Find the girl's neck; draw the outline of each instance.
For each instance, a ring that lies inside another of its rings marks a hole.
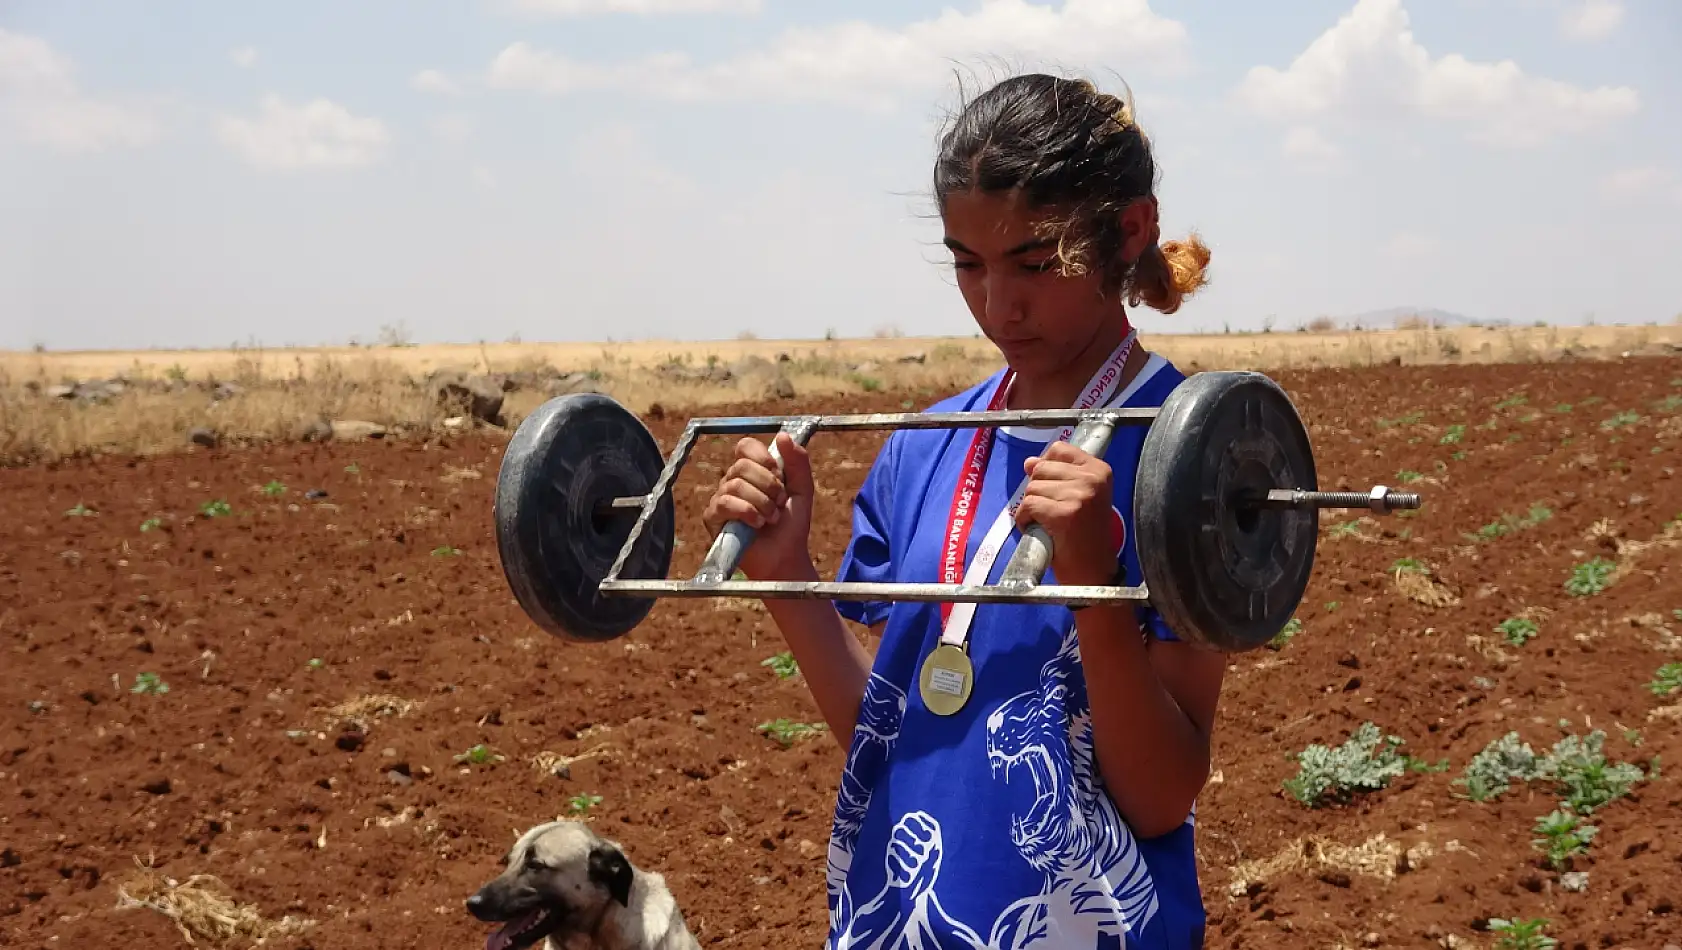
[[[1113,354],[1115,349],[1132,329],[1124,317],[1117,327],[1097,334],[1080,354],[1055,373],[1036,376],[1016,373],[1007,398],[1007,408],[1013,410],[1040,409],[1065,409],[1075,404],[1094,375]],[[1138,372],[1149,356],[1136,342],[1124,365],[1118,387],[1124,387]]]

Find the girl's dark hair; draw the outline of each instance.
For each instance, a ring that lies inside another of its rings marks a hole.
[[[1131,305],[1145,304],[1164,313],[1175,313],[1184,298],[1205,284],[1210,252],[1194,232],[1184,241],[1158,242],[1153,189],[1157,171],[1148,139],[1134,120],[1131,104],[1099,90],[1088,81],[1034,73],[1009,78],[986,90],[965,106],[942,137],[934,172],[935,198],[943,204],[951,194],[973,190],[1019,194],[1032,209],[1052,214],[1048,226],[1056,237],[1064,273],[1085,273],[1093,267],[1101,274],[1106,292],[1122,291]],[[1136,261],[1121,260],[1121,211],[1138,198],[1152,200],[1151,242]]]

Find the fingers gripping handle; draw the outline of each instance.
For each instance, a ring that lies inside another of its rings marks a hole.
[[[1022,529],[1020,542],[1002,573],[999,586],[1009,589],[1024,589],[1038,586],[1050,564],[1052,553],[1052,541],[1048,532],[1036,523],[1031,523]],[[1070,444],[1094,456],[1102,457],[1112,439],[1115,426],[1114,420],[1100,417],[1085,420],[1076,427],[1070,438]]]
[[[744,552],[755,536],[756,530],[742,521],[731,521],[726,523],[714,541],[694,579],[699,584],[723,583],[734,574]],[[780,431],[788,434],[796,445],[804,446],[816,429],[817,418],[804,418],[785,423]],[[781,473],[783,464],[777,440],[770,441],[769,450]]]

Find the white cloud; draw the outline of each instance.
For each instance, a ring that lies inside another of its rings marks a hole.
[[[506,6],[515,12],[558,17],[579,17],[614,14],[629,14],[645,16],[680,14],[757,14],[763,7],[762,0],[506,0]]]
[[[89,97],[79,88],[73,63],[41,38],[0,30],[0,126],[8,127],[24,142],[69,152],[90,152],[113,146],[140,146],[154,141],[160,133],[156,122],[147,112],[135,107]]]
[[[1393,260],[1402,261],[1412,261],[1427,257],[1435,253],[1439,246],[1439,242],[1431,236],[1416,232],[1404,231],[1392,236],[1383,247],[1384,254]]]
[[[251,68],[255,66],[259,57],[258,51],[254,47],[246,46],[230,51],[229,57],[234,64],[242,68]]]
[[[383,122],[375,118],[356,117],[340,104],[320,98],[295,106],[273,95],[264,98],[258,118],[223,117],[218,128],[221,142],[258,169],[285,171],[314,168],[348,168],[369,165],[380,158],[391,137]]]
[[[1140,69],[1182,70],[1188,62],[1185,25],[1155,13],[1147,0],[1066,0],[1059,6],[1022,0],[984,0],[970,13],[947,8],[937,16],[894,29],[855,20],[785,31],[766,47],[713,63],[696,63],[682,53],[667,53],[614,63],[580,61],[517,42],[504,49],[487,68],[486,81],[493,88],[561,95],[596,89],[617,89],[648,97],[679,101],[738,99],[820,100],[867,108],[891,108],[903,92],[934,86],[950,76],[954,62],[978,57],[1088,63],[1120,60]]]
[[[1682,206],[1682,180],[1673,171],[1654,165],[1647,165],[1622,169],[1606,175],[1600,182],[1600,190],[1603,196],[1609,199],[1620,201],[1665,200]]]
[[[1286,133],[1281,146],[1284,155],[1309,168],[1324,169],[1336,164],[1342,156],[1342,150],[1317,129],[1311,126],[1294,126]]]
[[[470,180],[475,188],[482,191],[492,190],[496,187],[497,181],[493,172],[487,167],[483,165],[475,165],[470,171]]]
[[[425,93],[442,95],[454,97],[461,95],[461,89],[458,83],[438,70],[428,69],[415,74],[410,81],[412,88]]]
[[[1239,101],[1260,115],[1287,121],[1331,115],[1368,119],[1385,111],[1465,124],[1472,141],[1512,147],[1534,146],[1556,136],[1584,132],[1639,111],[1639,95],[1630,87],[1583,88],[1550,78],[1528,75],[1514,61],[1476,62],[1454,53],[1434,57],[1415,38],[1400,0],[1358,0],[1352,10],[1316,39],[1285,70],[1263,65],[1252,68],[1236,90]]]
[[[1571,4],[1562,13],[1560,19],[1560,30],[1568,38],[1585,41],[1594,41],[1603,39],[1617,30],[1623,21],[1624,10],[1621,0],[1572,0]]]

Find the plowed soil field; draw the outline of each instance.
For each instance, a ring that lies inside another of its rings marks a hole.
[[[476,946],[488,932],[462,906],[522,828],[561,815],[583,815],[669,881],[705,947],[820,947],[824,931],[823,848],[842,754],[826,735],[780,739],[760,724],[819,720],[801,680],[764,663],[784,646],[756,603],[665,600],[642,627],[613,644],[569,645],[538,631],[516,607],[500,573],[490,522],[499,443],[460,436],[446,443],[346,443],[77,462],[0,474],[0,945],[180,948],[188,942],[168,915],[124,900],[194,879],[271,924],[306,922],[270,936],[267,946],[335,948]],[[1541,919],[1563,948],[1657,947],[1682,941],[1682,692],[1650,688],[1661,667],[1682,657],[1682,360],[1280,373],[1314,431],[1323,488],[1406,485],[1426,493],[1422,511],[1379,521],[1351,512],[1326,515],[1314,579],[1288,642],[1231,660],[1217,737],[1215,774],[1198,807],[1210,947],[1501,947],[1490,919]],[[1370,720],[1414,759],[1385,786],[1311,808],[1284,790],[1309,744],[1339,745]],[[1603,735],[1605,763],[1524,781],[1480,802],[1459,782],[1479,751],[1511,730],[1544,756],[1565,736]],[[828,571],[845,543],[849,503],[880,436],[821,435],[813,444],[825,500],[814,542]],[[698,515],[727,448],[705,445],[681,480],[677,573],[693,571],[707,543]],[[1599,831],[1559,869],[1534,844],[1536,822],[1571,796],[1597,805],[1585,820]],[[881,394],[800,407],[808,412],[925,406],[936,393]],[[684,420],[648,421],[668,449]]]

